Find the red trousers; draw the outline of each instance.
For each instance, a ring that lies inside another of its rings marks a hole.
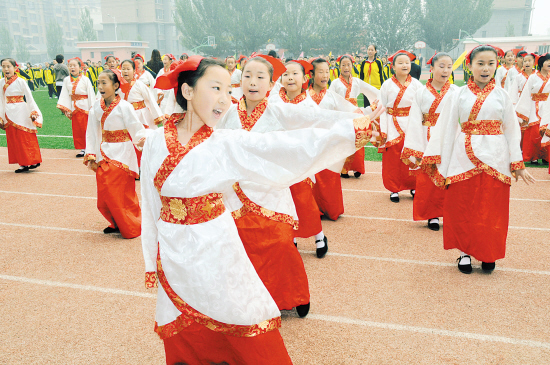
[[[239,235],[249,258],[260,278],[276,303],[279,309],[289,310],[299,305],[310,303],[310,296],[307,276],[303,262],[299,253],[293,243],[294,232],[291,224],[277,222],[251,212],[235,220]]]
[[[81,150],[86,148],[86,132],[88,119],[88,115],[82,112],[75,110],[72,114],[72,128],[74,148]]]
[[[34,133],[24,131],[16,128],[10,125],[6,128],[6,136],[8,151],[9,164],[18,164],[21,166],[28,166],[37,164],[42,162],[40,150],[36,134]]]
[[[416,221],[426,220],[443,216],[443,209],[446,190],[441,189],[437,187],[426,173],[420,171],[416,176],[416,190],[413,205],[413,219]]]
[[[349,171],[355,171],[365,175],[365,166],[364,162],[365,158],[365,152],[364,148],[360,148],[360,149],[356,151],[353,155],[349,156],[346,160],[343,168],[342,173],[346,173]]]
[[[329,170],[323,170],[315,175],[316,183],[314,184],[313,191],[314,197],[320,211],[327,217],[332,220],[337,220],[340,215],[344,213],[344,207],[341,183],[341,179],[339,174]]]
[[[506,241],[508,229],[509,215],[510,186],[495,179],[484,172],[469,179],[449,185],[445,199],[443,217],[444,221],[443,236],[445,249],[458,249],[472,256],[481,261],[490,263],[505,257]]]
[[[141,212],[137,195],[135,189],[135,178],[131,176],[123,170],[103,160],[96,173],[96,177],[98,194],[97,206],[102,215],[108,220],[112,228],[118,227],[123,237],[127,239],[138,237],[141,233]]]
[[[416,176],[411,176],[409,173],[409,167],[401,161],[401,154],[404,143],[404,139],[401,142],[386,149],[387,150],[383,153],[382,162],[382,175],[384,187],[391,192],[399,192],[405,190],[413,190],[416,186]]]
[[[322,231],[321,218],[320,220],[321,213],[314,197],[312,188],[307,182],[302,181],[291,186],[290,188],[293,199],[295,205],[299,223],[298,230],[293,232],[295,237],[307,238],[316,235]]]

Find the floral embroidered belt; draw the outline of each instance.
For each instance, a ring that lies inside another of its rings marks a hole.
[[[237,88],[241,87],[241,84],[239,83],[235,83],[237,84],[231,84],[232,89],[233,88]]]
[[[470,135],[502,135],[503,133],[501,129],[501,124],[502,124],[500,120],[476,120],[472,121],[469,121],[462,124],[461,128],[463,133]]]
[[[75,95],[71,95],[71,99],[72,101],[76,101],[81,100],[88,99],[88,96],[87,95],[77,94],[73,94]]]
[[[535,101],[547,101],[549,96],[549,93],[532,93],[531,96],[532,100]]]
[[[146,107],[144,100],[140,100],[142,101],[130,103],[133,105],[134,109],[134,110],[138,110],[143,109]]]
[[[409,116],[410,107],[406,107],[404,108],[387,108],[387,113],[395,117],[404,117]]]
[[[24,96],[7,96],[7,103],[19,103],[24,102]]]
[[[424,126],[431,127],[435,126],[439,117],[440,113],[436,113],[430,114],[431,113],[427,113],[423,114],[423,121],[422,125]]]
[[[208,222],[218,217],[225,212],[225,206],[222,199],[223,194],[219,193],[212,193],[207,195],[191,198],[182,198],[161,196],[162,207],[160,217],[165,222],[184,225],[190,225]]]
[[[112,143],[119,143],[128,141],[132,141],[130,135],[126,129],[122,129],[124,130],[117,130],[113,131],[105,130],[102,131],[102,140],[103,142]]]

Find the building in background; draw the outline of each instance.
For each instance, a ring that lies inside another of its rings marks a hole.
[[[173,19],[173,13],[175,9],[175,4],[173,0],[101,0],[101,8],[103,29],[100,33],[99,39],[106,41],[119,41],[123,40],[136,41],[143,41],[148,43],[149,49],[145,57],[149,60],[151,49],[158,49],[162,54],[169,53],[177,54],[185,52],[179,40],[178,32]]]
[[[475,38],[508,37],[515,37],[528,36],[530,32],[531,15],[532,15],[534,0],[495,0],[492,9],[492,16],[488,23],[481,27],[476,33],[472,35]]]
[[[136,54],[144,55],[148,48],[148,43],[143,41],[92,41],[90,42],[78,42],[77,45],[81,53],[81,59],[84,61],[90,60],[94,62],[100,61],[104,64],[106,55],[113,55],[121,60],[130,59]]]

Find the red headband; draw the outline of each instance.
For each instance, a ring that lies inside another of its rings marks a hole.
[[[167,56],[173,61],[177,59],[172,55],[174,54],[165,54],[165,56]]]
[[[400,50],[396,52],[391,56],[388,59],[389,62],[393,63],[393,59],[399,54],[404,54],[408,56],[411,61],[414,61],[416,58],[416,56],[410,52],[409,52],[405,50]]]
[[[134,61],[138,58],[142,60],[144,63],[144,58],[143,56],[139,54],[135,54],[135,55],[132,59],[133,61],[134,59]]]
[[[348,54],[344,54],[346,55],[342,55],[337,58],[337,62],[340,63],[342,57],[346,56],[350,57],[350,58],[352,61],[352,63],[355,63],[355,61],[354,57]]]
[[[305,75],[309,75],[312,70],[313,70],[313,66],[311,63],[304,60],[293,60],[289,62],[293,62],[298,63],[304,68],[305,74]]]
[[[174,68],[170,67],[170,71],[158,77],[154,87],[163,90],[174,89],[175,94],[177,94],[178,82],[178,77],[181,72],[188,71],[196,71],[200,63],[205,57],[199,56],[190,56],[185,62],[181,61],[175,62]]]
[[[284,64],[278,59],[271,56],[258,54],[253,53],[253,57],[252,55],[250,59],[251,60],[256,57],[260,57],[266,60],[272,65],[273,69],[273,77],[272,81],[274,82],[278,80],[281,75],[286,71],[286,68]]]
[[[433,60],[435,56],[437,53],[436,51],[433,56],[425,63],[428,65],[432,65]]]
[[[247,59],[244,55],[240,55],[237,61],[239,63],[240,63],[242,59]]]
[[[70,59],[67,61],[67,65],[70,61],[75,60],[79,61],[81,66],[85,64],[84,63],[79,57],[75,57]]]
[[[116,59],[116,57],[114,55],[110,54],[104,57],[105,61],[107,61],[109,57],[112,57]]]
[[[471,55],[474,50],[482,46],[487,46],[493,48],[497,53],[497,57],[504,57],[504,51],[501,49],[497,47],[487,44],[483,45],[479,45],[475,47],[466,55],[465,59],[467,64],[470,64],[471,62]]]
[[[129,90],[130,86],[130,84],[122,77],[121,72],[121,71],[117,69],[110,69],[116,76],[118,80],[120,87],[124,94],[127,94]]]

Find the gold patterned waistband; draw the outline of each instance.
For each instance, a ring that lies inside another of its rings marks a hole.
[[[134,110],[138,110],[143,109],[146,107],[144,100],[140,100],[142,101],[130,103],[133,105],[134,109]]]
[[[235,83],[237,84],[231,84],[232,89],[233,88],[237,88],[241,87],[241,84],[239,83]]]
[[[531,96],[532,100],[535,101],[547,101],[549,96],[549,93],[532,93]]]
[[[88,99],[88,97],[87,95],[79,94],[73,94],[75,95],[71,95],[71,99],[72,101],[76,101],[81,100]]]
[[[6,99],[7,99],[7,103],[19,103],[24,102],[24,96],[7,96]]]
[[[463,133],[470,135],[499,135],[503,134],[501,128],[501,124],[502,124],[500,120],[476,120],[472,121],[469,121],[462,124],[461,128]]]
[[[427,113],[423,114],[423,121],[422,125],[424,126],[431,127],[435,126],[438,120],[440,114],[439,113],[429,114],[431,113]]]
[[[404,108],[387,108],[387,113],[395,117],[405,117],[409,115],[410,107],[406,107]]]
[[[184,225],[190,225],[202,223],[215,219],[225,212],[225,206],[223,202],[221,193],[212,193],[207,195],[191,198],[178,198],[161,196],[162,207],[160,217],[165,222]]]
[[[105,130],[102,131],[102,140],[103,142],[112,143],[118,143],[122,142],[131,141],[131,139],[130,135],[126,129],[122,129],[124,130],[117,130],[113,131]]]

